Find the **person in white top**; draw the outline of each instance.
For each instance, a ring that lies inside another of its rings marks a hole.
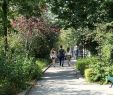
[[[74,57],[76,60],[77,56],[77,50],[78,48],[76,44],[74,47]]]
[[[55,48],[52,48],[50,52],[50,57],[52,61],[53,66],[55,67],[56,60],[57,56],[57,52],[56,52]]]
[[[71,65],[70,61],[71,61],[72,54],[70,48],[67,48],[66,57],[68,65],[69,67]]]

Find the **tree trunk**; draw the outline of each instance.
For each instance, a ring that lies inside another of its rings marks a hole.
[[[3,14],[2,19],[3,23],[3,27],[4,33],[3,32],[4,40],[4,50],[6,55],[7,55],[8,47],[7,34],[8,20],[7,16],[8,10],[8,0],[3,0],[2,8]]]

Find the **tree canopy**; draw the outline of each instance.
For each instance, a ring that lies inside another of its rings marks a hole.
[[[74,27],[75,29],[81,27],[88,27],[92,29],[92,27],[93,29],[95,25],[96,27],[96,23],[111,22],[113,19],[113,15],[112,11],[113,1],[111,0],[46,0],[48,1],[52,12],[56,14],[57,15],[59,19],[61,19],[65,22],[65,26],[68,27]]]

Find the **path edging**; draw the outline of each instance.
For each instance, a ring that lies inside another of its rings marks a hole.
[[[34,84],[35,86],[37,82],[36,78],[33,82],[33,84],[27,88],[27,89],[22,92],[21,92],[17,95],[29,95],[30,90],[34,87]]]
[[[29,87],[24,91],[17,95],[29,95],[29,93],[31,90],[36,84],[38,80],[36,79],[35,79],[32,85]],[[52,65],[51,63],[42,73],[45,74],[45,73]],[[22,93],[24,94],[21,94]]]

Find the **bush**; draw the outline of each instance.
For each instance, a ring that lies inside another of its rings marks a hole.
[[[90,66],[91,72],[88,70],[85,71],[85,78],[90,80],[90,81],[94,82],[98,82],[103,83],[106,81],[106,76],[111,75],[109,76],[113,76],[113,65],[111,65],[107,62],[102,62],[101,60],[99,61],[95,64],[91,64]],[[89,74],[89,75],[88,76],[88,74]],[[88,77],[89,78],[87,78],[87,77]]]
[[[55,33],[49,32],[51,33],[46,35],[44,33],[43,36],[39,35],[41,36],[40,39],[38,35],[37,37],[32,36],[33,38],[34,39],[29,39],[28,38],[23,36],[22,33],[18,32],[20,33],[11,33],[8,37],[8,49],[7,54],[4,54],[4,40],[1,36],[0,39],[0,95],[17,95],[15,94],[25,89],[31,84],[28,83],[35,79],[40,79],[42,75],[42,69],[43,69],[45,65],[46,67],[45,63],[48,63],[47,60],[38,59],[37,62],[35,58],[48,58],[49,55],[48,54],[50,50],[50,48],[54,45],[51,43],[55,43],[56,41],[57,35]],[[55,34],[56,36],[53,37],[56,39],[50,39],[50,34],[52,35],[54,35]],[[49,39],[51,40],[46,40]],[[42,33],[41,31],[40,33]],[[28,43],[27,42],[28,39]],[[38,40],[38,44],[37,42]],[[45,37],[46,36],[48,37]],[[33,51],[35,52],[32,52]]]
[[[49,60],[42,59],[38,59],[36,62],[37,65],[42,69],[47,66],[49,62],[47,61]]]
[[[90,58],[86,58],[77,60],[76,67],[79,71],[80,69],[81,74],[84,75],[84,73],[85,69],[89,68],[91,64],[95,64],[98,60],[96,57],[92,57]]]
[[[93,80],[93,76],[92,78],[93,74],[93,69],[91,68],[87,69],[85,71],[85,76],[86,80],[92,82]]]
[[[90,66],[90,70],[86,70],[85,73],[86,80],[87,79],[90,81],[95,82],[99,82],[104,83],[106,80],[106,76],[111,75],[109,76],[113,76],[113,67],[111,58],[110,54],[111,55],[112,46],[113,44],[113,40],[112,36],[113,34],[111,33],[108,33],[104,34],[102,39],[101,40],[98,48],[100,53],[99,59],[101,59],[97,61],[95,65],[93,62]],[[110,61],[111,59],[111,63]],[[91,73],[90,71],[91,69]],[[99,38],[100,40],[100,37]]]
[[[27,85],[28,86],[27,82],[32,80],[35,79],[40,79],[42,75],[42,71],[43,65],[39,65],[39,64],[43,64],[39,61],[39,62],[37,60],[37,62],[33,59],[35,58],[29,58],[29,59],[25,57],[22,54],[21,56],[19,55],[13,57],[12,55],[12,58],[6,60],[4,55],[0,55],[0,81],[1,90],[0,91],[1,95],[15,95],[15,93],[16,93],[25,89],[26,89]],[[7,60],[8,62],[8,63],[6,62]],[[38,64],[36,63],[38,62]],[[44,62],[43,63],[44,65]]]
[[[80,69],[81,74],[84,75],[84,71],[87,67],[88,68],[89,63],[84,59],[79,59],[77,62],[76,66],[79,71]]]
[[[28,80],[32,80],[38,78],[39,80],[42,75],[42,68],[39,66],[37,66],[39,65],[35,63],[37,62],[33,62],[33,59],[28,60],[30,59],[26,59],[24,63],[24,68],[25,74]]]
[[[0,55],[0,72],[1,70],[0,74],[1,78],[0,76],[0,84],[2,85],[2,89],[0,93],[3,92],[3,95],[15,95],[15,93],[16,93],[22,89],[25,89],[26,84],[25,86],[25,84],[26,80],[23,68],[23,63],[22,65],[23,59],[21,58],[16,56],[15,60],[13,60],[13,58],[9,60],[8,58],[6,59],[4,58],[7,58],[3,55]],[[10,90],[10,92],[8,93],[7,92]],[[11,94],[9,94],[10,93],[11,91]]]

